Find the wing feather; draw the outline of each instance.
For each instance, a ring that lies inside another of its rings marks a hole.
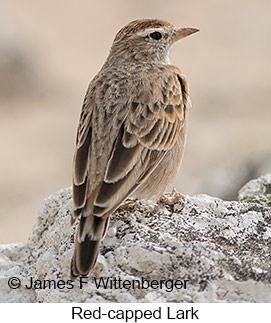
[[[88,99],[85,104],[86,109],[82,109],[81,118],[84,125],[78,128],[77,147],[74,157],[73,175],[74,179],[73,191],[74,213],[75,218],[82,211],[84,216],[91,214],[105,217],[109,215],[118,207],[121,202],[141,185],[153,171],[176,142],[179,133],[184,123],[185,111],[188,93],[186,81],[179,72],[174,69],[164,79],[162,84],[157,83],[153,91],[147,87],[137,95],[131,96],[124,107],[115,106],[122,112],[112,127],[111,135],[112,149],[107,158],[103,153],[103,135],[95,128],[97,120],[101,123],[101,118],[105,118],[104,125],[109,126],[111,121],[106,115],[96,114],[95,105]],[[106,159],[104,163],[99,162],[102,156]],[[97,178],[96,174],[102,175]],[[104,141],[109,140],[104,137]]]
[[[73,206],[74,210],[73,214],[73,218],[76,218],[81,212],[85,205],[87,197],[88,175],[89,160],[89,156],[90,148],[92,140],[92,128],[90,124],[92,112],[93,112],[93,106],[89,104],[89,90],[88,88],[83,104],[80,116],[79,125],[77,130],[76,145],[76,149],[74,154],[73,163]]]

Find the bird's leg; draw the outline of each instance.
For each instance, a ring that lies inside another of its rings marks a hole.
[[[168,195],[163,194],[157,202],[158,205],[166,205],[173,206],[180,200],[184,198],[185,197],[181,194],[177,192],[175,188],[173,188],[171,193]]]

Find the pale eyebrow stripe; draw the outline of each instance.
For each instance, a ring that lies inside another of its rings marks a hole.
[[[149,34],[156,31],[161,32],[165,31],[163,30],[165,29],[158,27],[160,28],[148,28],[143,31],[140,31],[136,33],[137,35],[141,37],[145,37]]]

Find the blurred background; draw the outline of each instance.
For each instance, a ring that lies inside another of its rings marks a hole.
[[[70,0],[47,1],[35,0],[0,0],[0,134],[1,148],[0,187],[0,243],[26,241],[31,232],[38,211],[44,198],[60,189],[71,185],[71,164],[75,140],[75,134],[82,102],[88,83],[99,70],[107,56],[113,39],[117,31],[127,23],[137,18],[150,17],[166,19],[178,26],[188,26],[200,28],[200,32],[185,39],[176,45],[171,52],[171,62],[181,68],[189,81],[193,107],[190,114],[187,147],[181,170],[175,182],[177,189],[185,194],[205,193],[225,199],[236,199],[238,190],[247,180],[271,171],[271,63],[271,0],[204,0],[173,0],[169,1],[155,0],[116,0],[112,1]]]

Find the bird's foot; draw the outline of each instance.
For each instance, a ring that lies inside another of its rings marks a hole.
[[[126,209],[134,205],[136,203],[133,201],[127,200],[119,206],[118,209]]]
[[[157,202],[158,205],[164,205],[173,206],[179,201],[184,198],[184,194],[183,196],[182,194],[177,192],[175,188],[173,188],[172,192],[168,195],[163,194]]]

